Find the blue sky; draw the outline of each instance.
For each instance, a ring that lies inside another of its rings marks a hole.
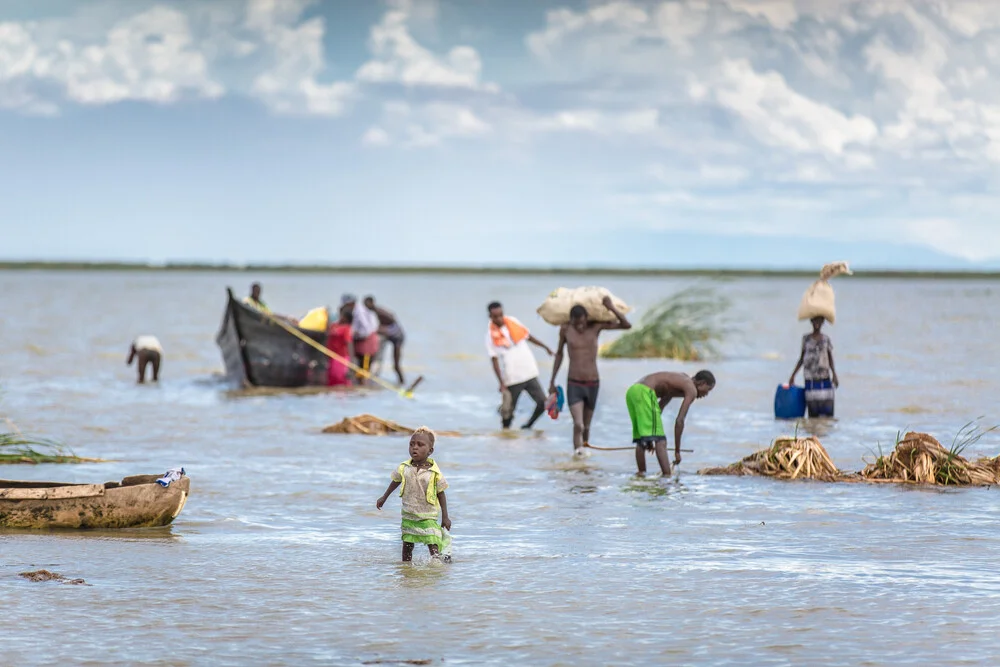
[[[989,0],[422,0],[311,2],[303,0],[0,2],[0,147],[6,174],[0,181],[0,258],[352,263],[811,267],[828,260],[852,259],[862,267],[948,268],[1000,266],[1000,14]]]

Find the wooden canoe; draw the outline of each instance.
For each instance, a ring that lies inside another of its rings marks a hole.
[[[327,385],[328,357],[284,330],[270,319],[236,299],[231,289],[227,289],[227,303],[221,327],[216,337],[216,341],[222,353],[227,379],[240,386],[273,387],[290,388],[294,387],[323,386]],[[299,328],[299,332],[325,346],[327,337],[325,332],[318,332]]]
[[[186,475],[164,487],[155,482],[161,475],[140,475],[127,477],[120,482],[109,482],[102,484],[70,484],[66,483],[0,480],[0,528],[36,529],[57,528],[86,529],[107,529],[167,526],[179,515],[184,506],[190,491],[190,480]]]

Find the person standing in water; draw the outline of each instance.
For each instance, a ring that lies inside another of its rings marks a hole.
[[[376,502],[377,509],[381,510],[391,493],[399,487],[402,507],[401,533],[402,537],[402,562],[411,562],[415,543],[426,544],[432,559],[450,562],[451,524],[445,491],[449,486],[436,462],[430,456],[434,451],[436,436],[432,430],[426,427],[419,427],[412,435],[409,442],[409,459],[398,466],[392,473],[390,483],[385,492]]]
[[[505,315],[501,303],[495,301],[488,304],[489,322],[486,338],[486,346],[502,397],[501,410],[502,427],[507,430],[512,423],[517,403],[522,392],[526,392],[535,403],[535,410],[521,429],[530,429],[545,411],[545,394],[538,380],[539,370],[532,351],[528,346],[528,342],[544,350],[551,356],[553,352],[547,345],[535,338],[519,320]]]
[[[352,339],[355,361],[356,365],[368,374],[373,359],[378,352],[379,344],[379,320],[377,315],[366,307],[363,303],[357,303],[356,298],[350,294],[344,294],[341,301],[340,314],[348,313],[352,314]],[[363,375],[358,375],[358,383],[362,385],[367,384],[367,377]]]
[[[573,421],[573,439],[574,455],[580,456],[585,454],[584,446],[589,440],[591,422],[595,411],[599,389],[599,375],[597,365],[599,335],[604,330],[629,330],[633,326],[614,306],[611,298],[606,296],[601,303],[617,318],[615,322],[591,322],[585,307],[576,304],[570,311],[570,322],[561,326],[549,389],[550,394],[556,391],[556,380],[564,355],[564,350],[568,348],[569,362],[567,377],[566,399]]]
[[[835,368],[832,341],[821,330],[825,321],[824,317],[815,317],[811,320],[813,332],[803,337],[801,354],[789,381],[789,386],[793,386],[799,369],[804,370],[806,404],[809,418],[827,417],[834,418],[835,389],[839,387],[839,381]]]
[[[401,366],[401,356],[405,335],[394,313],[376,305],[375,301],[373,296],[367,296],[364,300],[365,307],[376,315],[379,321],[379,333],[387,342],[392,344],[393,352],[394,369],[400,385],[405,385],[405,381]]]
[[[137,360],[138,383],[141,384],[145,382],[146,369],[148,365],[152,365],[152,382],[158,382],[158,376],[163,350],[156,336],[145,335],[136,337],[131,346],[126,365],[131,366],[133,361]]]
[[[708,395],[714,389],[716,382],[714,375],[709,371],[703,369],[692,378],[685,374],[673,372],[660,372],[647,375],[629,388],[626,393],[626,403],[631,420],[633,441],[636,446],[636,461],[639,476],[644,475],[646,471],[645,455],[647,450],[655,452],[663,477],[671,474],[670,462],[666,451],[667,439],[662,421],[662,411],[673,398],[684,398],[676,418],[674,426],[675,452],[674,465],[681,464],[681,440],[688,411],[693,402]]]

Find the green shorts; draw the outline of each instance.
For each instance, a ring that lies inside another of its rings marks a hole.
[[[632,425],[633,442],[637,442],[644,439],[661,438],[666,439],[658,400],[655,391],[644,384],[637,383],[630,386],[626,393],[626,402]]]

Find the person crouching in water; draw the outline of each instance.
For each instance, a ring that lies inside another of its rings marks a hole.
[[[385,492],[376,502],[376,506],[380,511],[389,496],[396,488],[400,488],[402,511],[402,562],[412,562],[414,544],[419,543],[427,544],[432,559],[450,561],[451,525],[445,493],[448,484],[434,460],[430,456],[433,452],[436,439],[434,432],[426,427],[420,427],[412,435],[409,442],[410,459],[400,464],[391,476],[391,481]],[[441,518],[438,523],[439,510]]]
[[[834,418],[835,389],[839,387],[839,380],[835,369],[832,343],[829,337],[821,332],[825,319],[821,317],[816,317],[811,320],[813,332],[803,337],[801,354],[789,381],[789,386],[794,385],[796,375],[800,369],[804,369],[805,395],[809,418],[827,417]]]
[[[673,398],[683,398],[682,403],[675,420],[674,431],[675,451],[674,466],[681,463],[681,440],[688,411],[693,402],[708,395],[716,385],[715,376],[709,371],[703,370],[691,377],[683,373],[669,372],[653,373],[644,377],[626,391],[626,402],[632,425],[633,442],[636,446],[636,460],[638,473],[641,477],[646,471],[645,455],[647,450],[655,452],[663,476],[668,476],[672,473],[666,450],[667,439],[662,421],[662,411]]]
[[[152,382],[158,382],[158,376],[163,350],[156,336],[138,336],[132,343],[126,365],[131,366],[133,361],[137,360],[138,384],[145,383],[146,368],[148,364],[152,366]]]

